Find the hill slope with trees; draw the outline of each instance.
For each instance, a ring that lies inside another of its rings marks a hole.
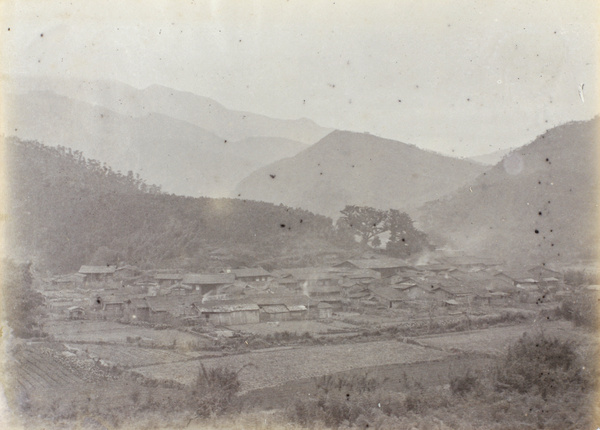
[[[512,152],[490,170],[478,177],[471,186],[466,186],[445,198],[425,205],[417,218],[418,227],[439,241],[446,241],[451,247],[476,255],[487,255],[515,262],[530,262],[535,264],[568,262],[596,258],[600,235],[598,230],[600,186],[598,171],[600,117],[584,122],[573,122],[551,129],[529,144]]]
[[[9,202],[6,212],[8,245],[11,257],[33,261],[36,266],[56,273],[74,270],[87,263],[109,264],[121,261],[147,268],[156,267],[182,267],[193,269],[234,265],[251,265],[255,261],[272,259],[282,255],[294,256],[300,264],[313,262],[321,254],[342,252],[353,245],[352,239],[336,231],[331,219],[305,211],[264,203],[239,200],[183,197],[161,193],[159,187],[149,185],[133,173],[121,174],[94,160],[85,159],[82,153],[61,147],[50,147],[34,142],[11,138],[4,141],[8,162]]]

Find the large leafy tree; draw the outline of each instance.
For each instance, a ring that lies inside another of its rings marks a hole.
[[[385,234],[390,235],[386,245],[386,250],[394,255],[404,257],[422,250],[428,246],[426,235],[413,227],[413,222],[409,215],[395,209],[385,210],[362,206],[348,205],[341,212],[343,216],[338,220],[338,227],[344,229],[350,229],[355,236],[359,236],[361,244],[377,247],[381,244],[381,237]]]
[[[357,235],[361,237],[361,244],[366,245],[381,234],[389,230],[388,223],[388,212],[370,207],[361,206],[347,205],[341,212],[343,216],[339,221],[341,226],[349,228]]]
[[[398,210],[392,209],[388,211],[388,226],[390,234],[389,239],[386,245],[386,250],[392,254],[399,257],[406,257],[414,253],[417,253],[430,246],[429,245],[426,234],[416,229],[413,224],[413,221],[408,214],[399,212]]]

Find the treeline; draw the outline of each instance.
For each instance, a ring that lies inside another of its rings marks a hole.
[[[203,268],[221,259],[224,264],[246,264],[287,254],[305,254],[341,251],[355,246],[352,237],[335,229],[331,219],[302,210],[260,202],[229,199],[191,198],[161,193],[159,187],[147,184],[137,175],[115,172],[105,164],[84,158],[80,152],[62,148],[52,148],[39,143],[8,139],[6,143],[10,200],[7,210],[7,236],[11,253],[21,258],[32,259],[36,266],[57,273],[71,271],[86,263],[109,264],[121,261],[147,268],[186,265],[193,268]]]

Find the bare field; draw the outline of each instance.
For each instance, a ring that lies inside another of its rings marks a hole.
[[[256,351],[244,354],[179,363],[141,367],[135,370],[147,377],[157,379],[171,379],[186,384],[191,383],[198,371],[201,363],[208,368],[222,366],[237,370],[245,366],[249,366],[240,372],[243,392],[256,389],[275,386],[299,379],[315,377],[348,370],[390,364],[411,363],[442,359],[448,356],[448,353],[396,341],[380,341],[373,342],[320,346],[312,346],[264,351]]]
[[[472,331],[423,336],[418,338],[420,344],[450,352],[459,352],[486,354],[497,355],[505,351],[507,346],[526,333],[533,334],[542,331],[548,336],[583,341],[587,338],[581,330],[576,330],[570,322],[562,321],[550,321],[540,320],[532,324],[507,326]]]
[[[323,334],[333,331],[357,331],[356,326],[335,320],[327,323],[311,320],[305,320],[301,321],[282,321],[277,324],[264,322],[256,324],[239,325],[229,326],[232,330],[259,335],[266,335],[285,332],[293,333],[301,335],[307,332],[312,335]]]
[[[83,320],[78,321],[51,321],[45,324],[44,328],[55,340],[65,342],[86,342],[93,343],[97,342],[116,343],[127,343],[128,338],[139,338],[143,341],[154,344],[158,346],[170,346],[174,342],[178,345],[183,346],[188,342],[194,343],[206,341],[203,337],[189,333],[171,329],[157,330],[151,328],[132,325],[127,325],[109,321]]]
[[[110,363],[119,365],[128,368],[155,364],[168,363],[187,360],[195,358],[197,354],[181,353],[167,350],[121,345],[108,345],[86,344],[84,345],[65,345],[72,351],[77,350],[85,352],[90,358],[98,358]]]

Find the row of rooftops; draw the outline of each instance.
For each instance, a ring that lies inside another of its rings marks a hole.
[[[401,259],[382,258],[348,260],[333,266],[323,267],[288,268],[276,269],[270,272],[261,267],[251,268],[228,269],[218,273],[173,273],[159,272],[154,274],[154,280],[159,281],[172,281],[190,285],[230,284],[237,280],[252,280],[263,281],[275,278],[284,283],[298,281],[345,279],[378,279],[385,275],[389,278],[391,271],[401,272],[404,277],[417,277],[424,273],[453,275],[459,273],[468,273],[470,278],[476,278],[482,276],[488,279],[492,277],[503,277],[512,281],[523,283],[548,282],[561,279],[563,274],[543,266],[538,266],[525,270],[492,269],[492,265],[483,273],[470,270],[472,265],[455,266],[442,264],[412,265]],[[80,266],[79,275],[111,275],[122,269],[115,266],[87,266]]]

